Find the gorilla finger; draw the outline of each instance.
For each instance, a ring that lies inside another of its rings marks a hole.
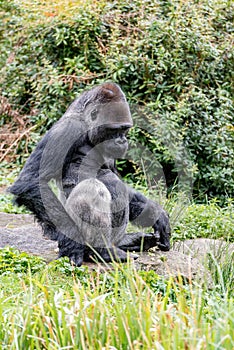
[[[162,251],[169,251],[170,249],[170,242],[166,243],[168,244],[163,244],[159,243],[158,246],[158,248]]]
[[[83,255],[77,254],[72,254],[69,258],[71,263],[75,265],[76,267],[80,267],[82,265],[83,261]]]
[[[162,234],[161,232],[160,238],[158,244],[159,249],[165,251],[171,250],[170,249],[170,235],[164,232]]]

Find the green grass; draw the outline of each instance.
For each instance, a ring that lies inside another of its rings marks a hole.
[[[0,251],[0,350],[46,349],[50,350],[65,349],[160,349],[170,350],[205,349],[230,350],[234,348],[234,254],[229,254],[223,249],[218,256],[208,256],[207,263],[214,284],[207,289],[206,280],[203,286],[189,284],[181,280],[166,279],[157,275],[154,271],[137,271],[130,265],[114,265],[112,270],[102,271],[89,271],[87,267],[74,268],[66,258],[54,261],[47,265],[41,258],[31,256],[6,247]],[[233,241],[233,202],[222,208],[213,201],[205,205],[191,204],[186,207],[183,202],[170,199],[165,204],[173,219],[173,239],[198,237],[226,238]],[[178,213],[182,208],[183,214],[180,219]]]
[[[234,345],[234,315],[233,296],[229,294],[227,289],[220,293],[215,289],[207,291],[198,286],[176,282],[171,279],[167,281],[152,272],[137,272],[130,266],[115,265],[111,271],[101,272],[88,272],[86,267],[72,268],[66,259],[35,269],[39,261],[29,258],[28,271],[18,272],[5,268],[0,278],[1,291],[0,296],[0,341],[3,349],[135,349],[232,349]]]
[[[206,193],[223,195],[225,198],[233,192],[233,137],[231,92],[232,28],[232,2],[222,0],[194,2],[178,1],[134,1],[130,2],[82,1],[6,1],[2,2],[2,23],[7,35],[3,35],[1,62],[3,66],[2,77],[4,94],[10,104],[10,110],[2,115],[2,125],[12,124],[14,129],[18,127],[18,121],[14,119],[15,112],[30,121],[37,129],[18,141],[17,148],[11,148],[17,163],[17,171],[9,172],[12,165],[5,162],[1,164],[0,185],[4,189],[13,182],[20,166],[31,151],[40,136],[61,114],[67,105],[83,88],[73,77],[88,78],[84,85],[98,83],[103,79],[118,81],[126,93],[129,101],[150,107],[149,126],[156,130],[156,138],[149,134],[136,133],[136,141],[151,147],[160,162],[169,166],[168,170],[173,179],[179,167],[185,164],[187,173],[199,171],[199,176],[194,185],[195,193],[200,196]],[[41,259],[7,248],[0,250],[0,350],[56,350],[79,349],[124,350],[128,349],[185,350],[234,350],[234,256],[223,251],[217,256],[207,256],[207,265],[214,284],[207,289],[206,282],[202,286],[160,277],[154,272],[135,271],[132,266],[113,265],[113,270],[104,271],[89,271],[86,267],[74,268],[66,258],[47,264]],[[173,231],[172,240],[180,240],[200,237],[224,239],[228,242],[234,242],[234,204],[231,200],[221,207],[214,201],[205,204],[189,203],[178,197],[167,200],[159,195],[158,201],[169,211]],[[9,213],[21,213],[26,211],[13,205],[11,196],[0,193],[0,210]],[[178,168],[175,173],[169,171],[176,160]],[[168,125],[166,134],[160,125],[161,121]],[[184,146],[192,157],[184,159]],[[144,180],[139,189],[146,192]],[[135,148],[137,158],[140,151]],[[9,141],[9,147],[15,146]]]
[[[193,203],[187,206],[184,210],[183,216],[179,222],[174,225],[174,229],[173,240],[181,240],[201,237],[205,238],[224,239],[228,241],[234,242],[234,201],[230,199],[226,205],[227,206],[220,207],[217,202],[213,200],[206,204],[199,204]]]
[[[11,194],[7,193],[7,188],[11,186],[16,179],[17,176],[19,172],[19,168],[17,169],[14,165],[14,169],[12,168],[12,164],[8,164],[8,163],[4,161],[0,166],[0,190],[1,188],[0,197],[0,212],[13,213],[19,214],[26,213],[30,213],[24,207],[20,207],[13,205],[13,197]]]

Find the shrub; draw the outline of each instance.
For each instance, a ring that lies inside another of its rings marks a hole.
[[[28,255],[29,254],[24,253],[20,253],[16,250],[12,248],[5,248],[0,250],[0,274],[20,273],[22,274],[28,272],[29,270],[33,273],[34,273],[40,270],[45,267],[45,263],[42,258]]]
[[[226,207],[220,208],[217,202],[213,200],[208,205],[202,204],[193,204],[188,207],[185,212],[183,219],[176,226],[175,224],[173,238],[175,240],[180,240],[196,238],[203,238],[224,239],[227,241],[234,242],[234,217],[233,215],[234,203],[230,201]]]
[[[224,0],[192,2],[134,0],[129,3],[124,0],[113,2],[101,1],[97,3],[73,1],[71,7],[67,7],[58,0],[52,3],[18,2],[3,0],[1,4],[1,57],[0,55],[2,95],[13,109],[18,111],[20,116],[26,116],[27,127],[35,125],[33,137],[29,139],[24,135],[16,142],[17,146],[14,150],[21,162],[25,161],[20,155],[34,146],[36,138],[35,133],[42,134],[61,116],[70,102],[85,88],[109,79],[120,84],[137,114],[133,117],[138,125],[130,134],[130,142],[137,142],[151,151],[144,161],[155,159],[155,172],[159,161],[165,175],[167,186],[174,185],[182,175],[195,195],[203,198],[205,194],[209,196],[230,197],[234,192],[234,156],[233,104],[232,100],[233,86],[232,68],[233,64],[232,34],[233,4]],[[139,176],[131,176],[132,182],[144,178],[139,162],[141,158],[141,148],[130,151],[130,159],[121,166],[127,176],[133,169]],[[18,119],[3,110],[1,125],[10,125],[13,132],[19,126]],[[142,110],[148,125],[145,129],[142,119]],[[9,146],[6,141],[5,152]]]

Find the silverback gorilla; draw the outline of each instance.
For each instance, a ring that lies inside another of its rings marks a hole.
[[[158,246],[161,250],[166,251],[170,249],[170,228],[168,216],[161,206],[124,184],[119,178],[115,164],[115,159],[123,157],[128,148],[128,144],[126,136],[129,129],[133,126],[129,107],[124,94],[116,83],[106,82],[83,93],[72,103],[63,116],[45,135],[29,158],[15,183],[8,189],[15,197],[15,202],[19,205],[23,205],[33,212],[42,227],[44,235],[53,240],[58,240],[59,256],[68,256],[73,263],[78,266],[94,257],[109,262],[114,260],[123,262],[127,260],[127,251],[134,251],[147,250],[151,247]],[[141,232],[126,234],[126,228],[129,220],[134,224],[143,227],[152,227],[154,232],[147,234]],[[51,184],[51,180],[55,180],[59,194],[56,195]]]

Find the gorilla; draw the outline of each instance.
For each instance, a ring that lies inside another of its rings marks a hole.
[[[24,205],[33,213],[43,229],[43,234],[53,240],[58,241],[59,257],[68,256],[71,262],[80,267],[84,261],[99,259],[106,262],[116,261],[123,262],[127,260],[128,252],[145,251],[156,245],[161,250],[166,251],[170,249],[170,227],[168,215],[161,206],[123,183],[118,174],[115,163],[116,159],[123,157],[128,148],[127,135],[128,131],[133,125],[128,103],[124,94],[117,84],[110,82],[106,82],[82,93],[69,107],[65,113],[43,137],[27,161],[18,178],[8,191],[13,194],[17,205]],[[153,227],[153,232],[147,234],[140,232],[126,234],[126,228],[129,221],[136,225],[143,227]]]

